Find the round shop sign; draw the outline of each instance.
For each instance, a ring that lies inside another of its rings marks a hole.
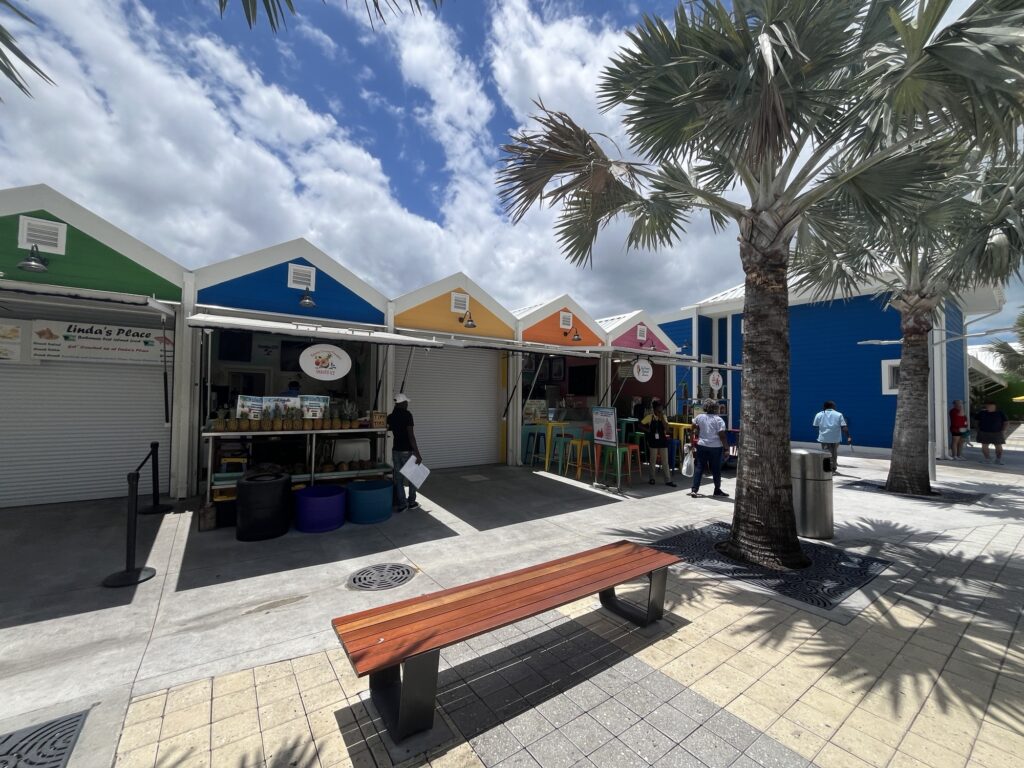
[[[653,376],[653,364],[648,360],[636,360],[633,366],[633,374],[635,379],[641,383],[645,383],[651,380]]]
[[[349,373],[352,367],[352,361],[347,352],[337,346],[326,344],[318,344],[306,348],[302,352],[299,359],[300,368],[306,374],[315,380],[330,381],[340,379]]]
[[[722,387],[723,383],[723,379],[721,375],[718,371],[713,371],[709,376],[708,383],[712,390],[717,393]]]

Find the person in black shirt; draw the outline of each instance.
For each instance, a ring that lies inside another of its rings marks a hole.
[[[406,498],[405,483],[400,470],[412,455],[418,464],[423,462],[419,451],[414,432],[414,420],[409,408],[409,398],[403,393],[399,393],[395,398],[395,406],[387,420],[388,428],[393,434],[392,456],[393,464],[393,479],[398,512],[418,507],[415,484],[409,483],[408,499]]]
[[[1002,411],[998,410],[996,404],[992,401],[986,401],[984,409],[975,416],[975,423],[978,429],[978,442],[982,445],[983,463],[987,463],[991,461],[989,453],[989,444],[993,444],[995,448],[995,464],[1002,465],[1003,446],[1008,418]]]
[[[670,437],[669,426],[660,401],[655,400],[652,405],[653,413],[644,417],[642,421],[642,427],[646,432],[646,438],[649,450],[650,484],[655,484],[655,465],[660,456],[666,485],[673,487],[677,486],[671,479],[671,469],[668,459],[668,448]]]

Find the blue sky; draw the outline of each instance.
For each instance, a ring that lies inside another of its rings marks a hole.
[[[199,266],[303,235],[391,297],[461,269],[512,309],[570,291],[596,317],[642,307],[657,313],[685,305],[742,281],[734,231],[716,234],[699,218],[679,246],[660,253],[624,253],[624,224],[610,226],[597,245],[593,269],[579,270],[563,262],[553,237],[553,211],[532,212],[519,226],[510,226],[497,205],[494,177],[500,143],[527,120],[535,97],[626,145],[616,115],[599,113],[594,93],[602,67],[643,12],[670,15],[676,4],[662,0],[637,3],[614,0],[446,0],[440,13],[395,17],[371,30],[362,0],[296,0],[300,11],[276,37],[264,22],[249,31],[236,0],[222,20],[213,0],[35,0],[23,5],[41,23],[38,29],[12,23],[17,38],[58,84],[32,83],[35,99],[27,99],[0,83],[0,187],[45,182],[185,265]],[[1015,285],[1005,317],[991,319],[1006,325],[1024,299]]]

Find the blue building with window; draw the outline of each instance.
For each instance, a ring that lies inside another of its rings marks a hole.
[[[891,449],[899,380],[900,338],[900,315],[869,287],[859,296],[827,302],[814,301],[810,295],[790,290],[790,347],[791,353],[790,408],[794,443],[814,443],[818,434],[811,422],[825,400],[832,400],[846,416],[856,445],[881,449]],[[725,406],[723,416],[731,428],[739,427],[742,398],[742,370],[727,370],[718,366],[742,364],[744,328],[743,311],[744,287],[740,285],[657,318],[662,330],[680,347],[691,351],[698,362],[691,367],[675,367],[676,401],[682,403],[715,396]],[[936,439],[938,459],[945,455],[946,418],[953,399],[969,400],[968,361],[965,336],[970,316],[997,312],[1006,301],[1001,288],[985,288],[945,304],[932,332],[931,430]],[[711,372],[719,370],[723,385],[717,393],[711,388]]]

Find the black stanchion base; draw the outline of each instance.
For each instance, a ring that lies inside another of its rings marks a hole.
[[[143,567],[128,571],[123,571],[112,574],[103,580],[102,584],[106,587],[119,587],[132,586],[146,581],[154,577],[156,573],[156,569],[149,567]]]
[[[160,504],[155,506],[151,506],[138,510],[138,514],[143,515],[147,515],[164,514],[173,510],[175,505],[167,504]]]

